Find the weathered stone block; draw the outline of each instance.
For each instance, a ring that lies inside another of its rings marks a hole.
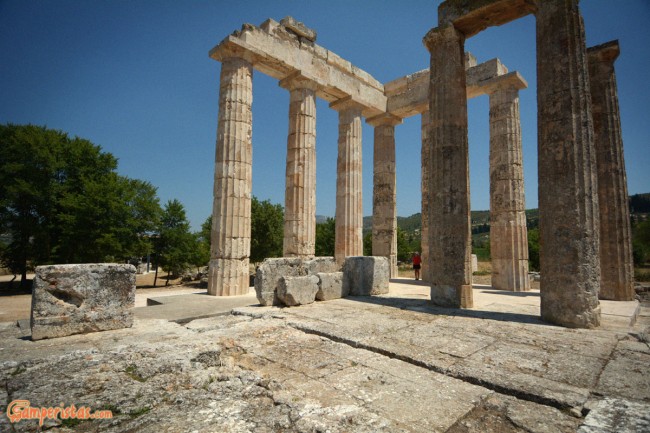
[[[255,287],[257,298],[261,305],[265,306],[274,305],[281,305],[276,293],[280,280],[284,277],[294,277],[308,275],[301,258],[270,258],[265,260],[256,270]]]
[[[292,16],[287,16],[280,21],[280,24],[290,30],[297,35],[312,42],[316,42],[317,35],[316,31],[304,25],[305,24],[296,20]]]
[[[33,284],[31,318],[32,340],[38,340],[92,332],[131,327],[133,322],[133,314],[131,309],[134,305],[136,269],[133,265],[113,264],[75,264],[71,265],[38,266]]]
[[[334,257],[316,257],[312,259],[304,262],[304,264],[307,270],[308,274],[313,275],[320,273],[330,273],[337,272],[341,271],[341,266],[335,261]]]
[[[278,298],[277,292],[279,288],[280,280],[284,277],[295,277],[311,275],[315,275],[319,273],[327,273],[340,271],[340,266],[335,261],[333,257],[317,257],[310,260],[305,260],[298,257],[288,257],[286,258],[270,258],[265,260],[258,268],[256,272],[255,284],[255,288],[258,300],[260,304],[265,306],[272,305],[283,305],[283,301]]]
[[[388,259],[385,257],[363,256],[354,256],[352,257],[347,257],[344,264],[343,289],[353,296],[366,296],[389,293],[389,278],[390,272]]]
[[[343,285],[343,272],[323,272],[317,274],[319,281],[319,288],[316,294],[316,299],[320,301],[325,301],[334,299],[345,298],[348,294],[348,287]]]
[[[309,304],[314,302],[319,288],[319,278],[315,275],[306,275],[308,276],[290,277],[282,277],[279,282],[277,292],[278,299],[286,306],[295,306]]]

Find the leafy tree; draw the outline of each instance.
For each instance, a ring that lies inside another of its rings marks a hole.
[[[366,256],[372,256],[372,232],[367,232],[363,237],[363,255]]]
[[[186,218],[185,210],[183,206],[177,199],[167,201],[165,205],[161,216],[156,248],[157,256],[157,264],[161,266],[168,274],[166,285],[169,284],[170,275],[178,276],[192,264],[197,246],[197,237],[190,232],[190,225]]]
[[[540,248],[539,239],[539,228],[528,229],[528,244],[529,262],[529,266],[530,270],[536,271],[540,271],[540,261],[539,252]]]
[[[650,193],[646,193],[644,194],[636,194],[629,197],[629,205],[631,213],[650,213]]]
[[[320,257],[327,256],[334,256],[335,248],[335,218],[327,218],[326,222],[317,224],[316,227],[316,236],[315,255]]]
[[[251,245],[250,260],[253,262],[260,262],[269,257],[282,257],[283,253],[284,221],[284,214],[283,207],[278,204],[271,204],[270,200],[259,201],[256,197],[252,197],[251,204]]]
[[[145,235],[154,227],[159,208],[156,190],[151,184],[116,175],[117,161],[110,153],[102,152],[100,147],[80,138],[69,138],[66,133],[31,125],[0,125],[0,232],[9,240],[0,252],[3,264],[14,272],[22,275],[21,284],[25,286],[27,270],[32,266],[47,263],[77,263],[122,260],[134,255],[141,255],[149,246]]]
[[[403,262],[409,261],[414,250],[412,251],[406,236],[406,232],[398,227],[397,230],[397,260]]]
[[[640,266],[644,265],[650,252],[650,219],[636,224],[633,230],[633,255],[635,265]]]
[[[209,215],[203,223],[199,232],[195,233],[197,245],[192,263],[198,268],[208,265],[210,258],[211,231],[212,225],[212,217]]]
[[[22,275],[21,286],[26,285],[26,275],[29,262],[39,262],[48,260],[50,242],[48,228],[49,220],[53,212],[53,199],[55,192],[54,178],[58,170],[56,159],[49,148],[59,149],[66,138],[64,134],[32,126],[21,127],[10,125],[0,125],[0,161],[2,161],[0,172],[0,231],[8,235],[9,241],[3,250],[2,261],[14,274],[18,273]]]

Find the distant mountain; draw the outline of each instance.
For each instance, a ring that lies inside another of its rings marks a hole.
[[[327,222],[327,219],[332,217],[330,217],[321,215],[316,215],[316,224],[324,223]]]
[[[641,214],[650,213],[650,193],[630,195],[629,201],[631,214]],[[421,230],[421,213],[416,213],[407,217],[397,216],[397,225],[399,229],[405,232],[416,232]],[[490,218],[490,214],[489,210],[480,210],[478,211],[471,211],[471,219],[472,227],[474,232],[485,232],[485,228],[489,228]],[[539,226],[539,209],[526,209],[526,217],[528,229]],[[372,231],[372,216],[365,216],[363,219],[363,230],[364,234]],[[331,217],[316,215],[316,223],[324,223]]]

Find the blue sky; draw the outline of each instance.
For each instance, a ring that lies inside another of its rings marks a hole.
[[[429,56],[421,41],[425,33],[437,24],[437,1],[351,0],[168,1],[158,0],[0,0],[0,123],[35,124],[61,130],[88,139],[119,158],[119,174],[149,181],[157,187],[162,203],[175,197],[184,204],[194,230],[211,212],[220,64],[208,57],[208,51],[244,23],[258,25],[270,17],[278,20],[290,14],[318,32],[318,43],[385,82],[428,67]],[[648,72],[650,68],[650,0],[591,0],[581,2],[588,47],[619,38],[622,53],[616,64],[629,193],[650,192],[650,129]],[[530,84],[520,95],[527,208],[537,207],[537,160],[535,18],[530,16],[515,22],[487,30],[468,40],[465,47],[482,62],[498,56],[509,69],[519,71]],[[288,117],[288,92],[280,88],[275,80],[256,71],[253,80],[253,195],[284,204],[284,179]],[[398,215],[407,216],[420,211],[420,116],[408,119],[396,129],[397,161]],[[472,210],[489,209],[489,137],[488,98],[484,96],[469,101],[470,178]],[[338,117],[323,100],[317,103],[317,214],[334,216]],[[372,213],[372,126],[363,126],[364,216]]]

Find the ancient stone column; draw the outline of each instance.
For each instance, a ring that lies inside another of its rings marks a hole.
[[[363,256],[363,248],[362,227],[363,223],[362,202],[362,126],[361,121],[362,107],[348,97],[330,104],[330,107],[339,112],[339,136],[338,143],[337,176],[335,237],[335,258],[338,263],[343,263],[346,256]]]
[[[616,79],[614,68],[614,62],[619,54],[618,40],[588,49],[590,84],[598,177],[598,192],[600,212],[600,262],[601,270],[600,299],[627,301],[636,299],[633,281],[634,276],[627,183],[621,131]]]
[[[228,58],[222,60],[215,171],[214,198],[212,220],[211,245],[211,257],[209,269],[208,294],[217,296],[240,295],[248,293],[249,287],[249,266],[251,223],[252,153],[252,65],[242,58]]]
[[[423,281],[430,282],[431,278],[430,268],[428,260],[429,254],[429,241],[428,237],[429,231],[429,207],[428,203],[429,197],[429,177],[428,172],[430,164],[430,154],[431,148],[427,143],[427,133],[429,122],[429,112],[426,111],[421,114],[421,190],[422,197],[421,202],[421,253],[420,251],[422,265],[420,277]]]
[[[578,7],[578,0],[546,0],[537,2],[538,9],[536,14],[538,90],[538,156],[540,227],[541,316],[544,321],[568,327],[593,328],[600,324],[600,309],[598,298],[600,283],[599,236],[599,215],[591,104],[583,22]]]
[[[303,79],[299,76],[290,76],[280,82],[280,86],[290,90],[289,127],[287,147],[285,205],[283,255],[308,258],[315,256],[316,195],[316,98],[315,94],[316,86],[313,82]]]
[[[395,139],[394,134],[396,125],[402,123],[401,119],[389,114],[383,114],[367,120],[374,128],[373,208],[372,247],[372,256],[385,256],[389,259],[390,277],[395,279],[398,275],[397,262],[397,226],[396,193]]]
[[[530,290],[530,283],[528,275],[528,249],[524,191],[521,131],[520,126],[519,89],[525,87],[525,82],[508,80],[494,89],[490,96],[490,242],[492,273],[492,287],[499,290],[522,291]]]
[[[429,256],[423,266],[430,268],[431,284],[431,302],[441,306],[469,308],[473,305],[471,282],[471,239],[468,153],[468,130],[464,43],[464,36],[452,26],[432,29],[424,38],[423,42],[431,54],[429,96],[429,122],[425,146],[431,148],[427,171],[429,179],[428,197],[429,215]]]

